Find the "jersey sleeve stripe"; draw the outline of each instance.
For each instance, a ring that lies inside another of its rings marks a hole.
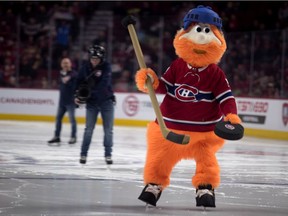
[[[222,93],[217,96],[216,95],[216,99],[218,99],[224,95],[228,93],[231,93],[232,95],[231,90],[228,90]]]
[[[220,104],[229,99],[235,99],[234,96],[231,96],[227,97],[223,99],[219,102]]]
[[[161,77],[161,79],[166,85],[173,86],[173,84],[167,81],[165,78]]]
[[[231,98],[234,98],[234,96],[233,96],[231,91],[230,90],[225,92],[224,91],[224,95],[223,93],[215,98],[217,99],[217,100],[220,104],[225,101]]]

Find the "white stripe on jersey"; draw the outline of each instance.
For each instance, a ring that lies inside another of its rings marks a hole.
[[[193,124],[197,124],[204,125],[211,124],[219,122],[222,118],[222,115],[219,119],[211,121],[204,121],[206,122],[200,121],[189,121],[174,119],[168,118],[164,116],[163,115],[163,119],[168,121],[178,123]]]

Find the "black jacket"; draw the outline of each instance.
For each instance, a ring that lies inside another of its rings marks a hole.
[[[112,89],[112,74],[111,65],[107,62],[105,61],[99,65],[96,66],[96,68],[93,68],[91,63],[89,62],[85,62],[82,66],[78,75],[77,80],[76,89],[78,89],[80,85],[84,82],[88,83],[90,87],[91,91],[91,95],[87,101],[87,103],[100,103],[113,97],[114,93]]]
[[[59,85],[60,92],[59,103],[62,107],[63,106],[74,104],[74,95],[76,88],[76,84],[77,72],[73,70],[69,71],[66,74],[60,73],[60,87]],[[62,78],[66,76],[70,76],[70,78],[68,82],[67,83],[63,83]]]

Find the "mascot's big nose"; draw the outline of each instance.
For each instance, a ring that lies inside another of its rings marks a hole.
[[[209,37],[207,37],[207,35],[200,33],[199,32],[195,38],[194,42],[198,44],[205,44],[210,42]]]
[[[186,33],[179,37],[181,38],[179,39],[186,38],[192,41],[193,43],[198,44],[206,44],[210,43],[213,39],[213,37],[210,36],[212,35],[208,35],[205,33],[199,32],[195,33],[197,32],[189,31],[191,32]],[[214,39],[216,39],[216,37],[214,36],[215,38]]]

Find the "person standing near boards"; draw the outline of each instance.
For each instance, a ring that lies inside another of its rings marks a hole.
[[[56,118],[54,137],[50,140],[48,142],[49,145],[56,143],[59,145],[61,141],[60,137],[62,126],[62,120],[66,112],[68,113],[69,118],[71,126],[71,132],[70,139],[68,143],[71,144],[75,144],[77,140],[77,123],[75,117],[75,110],[76,106],[74,102],[74,95],[76,87],[76,81],[77,73],[76,71],[72,69],[72,63],[70,59],[68,58],[63,58],[61,61],[60,80],[60,84],[59,89],[60,91],[58,107]]]

